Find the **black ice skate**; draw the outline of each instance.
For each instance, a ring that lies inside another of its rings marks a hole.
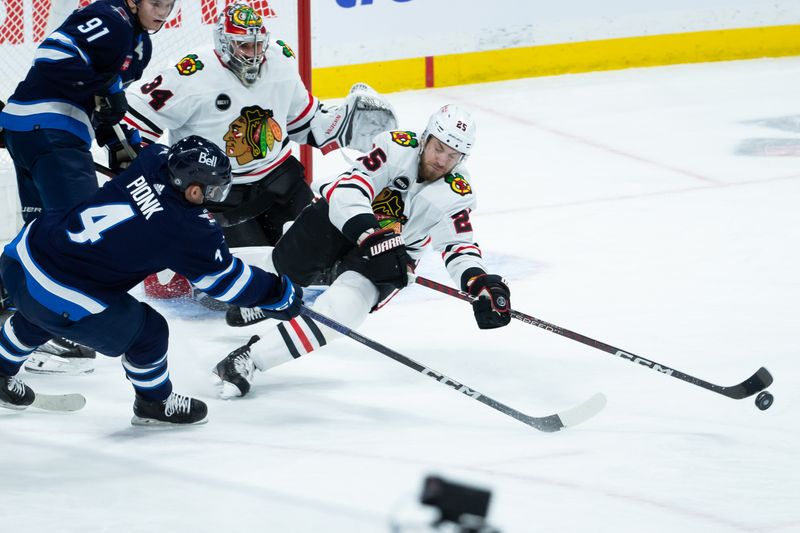
[[[217,384],[222,386],[220,393],[221,399],[229,399],[235,397],[244,396],[249,392],[255,373],[256,368],[251,355],[251,346],[260,339],[258,336],[253,336],[247,344],[233,351],[225,358],[217,364],[213,372],[217,378]]]
[[[149,401],[137,395],[133,407],[134,415],[131,421],[132,425],[183,425],[202,424],[207,422],[207,407],[204,402],[190,397],[177,394],[173,392],[165,401]]]
[[[33,403],[35,396],[34,391],[20,380],[14,376],[4,376],[0,375],[0,406],[11,409],[22,410],[26,408]]]
[[[65,338],[56,337],[38,348],[31,355],[25,363],[24,368],[30,373],[49,374],[77,375],[90,373],[94,371],[94,363],[96,356],[95,350],[75,343]]]

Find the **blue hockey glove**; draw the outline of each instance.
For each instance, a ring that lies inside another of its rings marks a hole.
[[[301,287],[292,283],[288,276],[284,275],[280,279],[280,295],[277,300],[269,303],[261,304],[259,307],[267,317],[282,320],[289,320],[299,315],[301,306],[303,305],[302,296],[303,292]]]

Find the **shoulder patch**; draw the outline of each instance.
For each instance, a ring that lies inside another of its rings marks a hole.
[[[292,58],[296,57],[294,52],[291,47],[282,40],[276,40],[277,44],[282,47],[282,52],[284,56],[288,58]]]
[[[467,180],[459,173],[451,173],[444,177],[445,182],[449,184],[451,189],[456,193],[462,196],[465,196],[472,193],[471,187]]]
[[[197,54],[188,54],[179,61],[175,66],[181,76],[188,76],[193,74],[199,70],[203,70],[204,66],[203,62],[199,60]]]
[[[416,137],[416,133],[411,131],[391,131],[391,137],[392,141],[401,146],[415,148],[419,146],[419,142]]]

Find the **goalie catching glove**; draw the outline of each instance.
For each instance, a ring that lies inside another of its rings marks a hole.
[[[371,151],[373,138],[379,133],[397,128],[398,123],[394,109],[386,99],[365,83],[356,83],[351,88],[343,103],[338,106],[328,108],[322,107],[319,120],[312,121],[312,134],[316,144],[324,154],[336,149],[348,147],[365,153]]]
[[[470,295],[478,297],[472,304],[476,321],[480,329],[490,329],[502,327],[508,324],[511,318],[510,309],[510,290],[501,276],[486,274],[481,274],[467,281],[467,289]]]

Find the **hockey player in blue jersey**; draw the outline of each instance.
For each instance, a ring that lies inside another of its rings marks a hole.
[[[70,208],[96,191],[98,186],[90,149],[94,137],[99,143],[108,145],[113,159],[121,158],[126,151],[113,129],[128,110],[124,87],[141,77],[150,60],[152,48],[148,32],[160,30],[172,9],[175,0],[100,0],[74,12],[39,45],[27,77],[20,83],[0,114],[0,127],[4,130],[6,146],[14,162],[23,217],[26,224],[48,209]],[[59,366],[28,365],[28,371],[79,373],[92,371],[94,352],[61,342],[62,354],[59,345],[49,345],[47,351],[79,359],[61,360]],[[138,147],[135,130],[125,130],[131,138],[130,146]]]
[[[289,280],[250,266],[230,254],[219,226],[203,205],[206,201],[222,201],[231,187],[231,167],[228,158],[215,144],[195,135],[178,141],[172,148],[154,144],[143,150],[128,169],[99,189],[91,198],[67,212],[48,212],[26,226],[0,255],[0,275],[17,310],[0,328],[0,405],[21,410],[34,401],[36,393],[15,377],[30,352],[54,336],[62,336],[111,356],[120,356],[126,374],[136,391],[133,424],[192,424],[205,422],[207,409],[202,401],[172,392],[167,365],[168,326],[164,318],[151,307],[133,298],[127,292],[151,273],[168,268],[185,275],[197,287],[220,301],[261,308],[272,317],[287,320],[299,314],[302,291]]]

